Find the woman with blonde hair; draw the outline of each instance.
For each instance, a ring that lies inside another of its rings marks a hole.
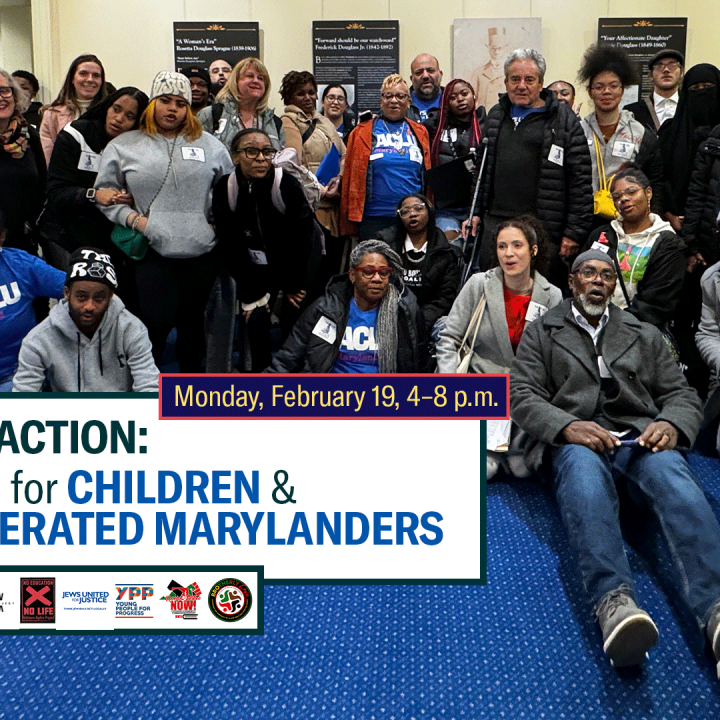
[[[148,328],[156,362],[161,357],[168,334],[173,327],[178,329],[177,352],[181,372],[200,372],[205,346],[203,321],[206,302],[215,277],[214,249],[217,241],[209,216],[213,188],[217,181],[233,169],[231,158],[222,144],[203,131],[199,122],[189,109],[192,99],[189,80],[178,72],[160,72],[154,79],[149,104],[141,118],[139,130],[124,133],[109,143],[103,154],[95,187],[125,190],[134,198],[132,204],[113,204],[101,207],[102,212],[115,224],[140,233],[147,239],[147,249],[133,252],[137,307],[132,309]]]
[[[83,54],[73,60],[58,96],[50,105],[44,108],[39,131],[46,162],[49,163],[56,137],[66,124],[78,118],[89,108],[105,99],[109,93],[106,86],[104,69],[98,57],[92,54]]]
[[[219,92],[213,105],[200,111],[198,117],[204,130],[212,134],[222,142],[229,151],[234,136],[241,130],[247,128],[261,129],[270,137],[272,145],[277,150],[283,149],[285,142],[285,135],[280,118],[275,115],[274,110],[267,107],[271,88],[270,76],[264,64],[257,58],[244,58],[235,65],[227,81]]]
[[[340,218],[342,234],[350,235],[357,231],[361,240],[376,238],[378,232],[394,225],[397,205],[407,195],[423,192],[424,170],[430,170],[430,151],[428,133],[423,126],[406,117],[410,106],[410,92],[406,82],[398,73],[385,77],[381,87],[380,114],[359,124],[349,138],[342,183]]]

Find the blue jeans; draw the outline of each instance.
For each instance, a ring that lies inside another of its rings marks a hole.
[[[664,536],[667,540],[685,599],[702,627],[707,621],[710,607],[720,596],[720,525],[685,460],[677,451],[650,452],[639,446],[621,448],[611,454],[598,454],[580,445],[565,445],[552,451],[553,486],[570,541],[579,563],[585,589],[594,605],[608,592],[624,584],[634,587],[619,524],[619,504],[616,482],[623,477],[627,482],[630,494],[644,496],[650,509],[658,519]]]

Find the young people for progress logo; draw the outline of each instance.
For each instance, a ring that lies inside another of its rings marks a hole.
[[[126,585],[116,584],[117,595],[115,601],[116,613],[115,618],[122,618],[137,619],[142,618],[153,618],[150,600],[154,594],[153,585]]]
[[[246,616],[252,607],[252,595],[248,586],[243,582],[235,578],[226,578],[219,581],[212,586],[208,596],[208,603],[211,611],[215,617],[224,622],[235,622]]]
[[[21,578],[20,623],[55,623],[55,578]]]

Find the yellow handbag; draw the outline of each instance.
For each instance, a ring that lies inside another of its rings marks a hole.
[[[601,218],[611,220],[617,216],[617,212],[609,190],[614,175],[606,180],[604,166],[598,138],[593,131],[593,135],[600,188],[594,195],[594,215]]]

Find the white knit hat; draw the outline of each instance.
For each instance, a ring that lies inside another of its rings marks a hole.
[[[192,95],[190,83],[186,76],[178,72],[162,71],[155,76],[152,84],[152,88],[150,96],[150,101],[162,95],[173,95],[181,97],[191,104],[192,102]]]

